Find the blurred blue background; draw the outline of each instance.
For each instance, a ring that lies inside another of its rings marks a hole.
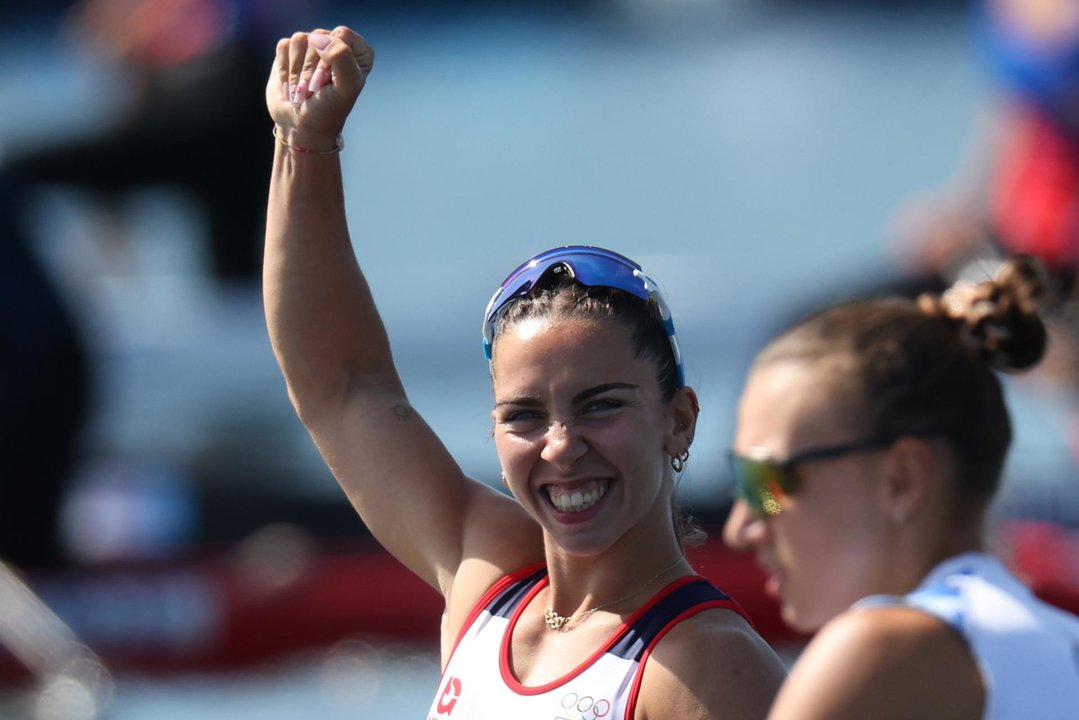
[[[665,287],[679,330],[689,381],[701,394],[702,416],[682,496],[703,519],[720,522],[729,501],[723,458],[746,365],[767,336],[819,303],[896,277],[896,218],[914,198],[951,181],[994,90],[971,48],[969,8],[964,2],[848,3],[727,0],[599,0],[580,3],[309,3],[295,11],[296,29],[347,24],[361,31],[378,51],[375,69],[348,126],[342,159],[352,237],[384,317],[410,398],[470,475],[497,484],[500,468],[489,436],[491,395],[480,343],[480,314],[490,294],[508,271],[536,251],[568,242],[607,245],[636,259]],[[286,523],[314,540],[359,538],[364,532],[294,416],[266,337],[257,276],[217,267],[204,205],[165,183],[137,185],[106,212],[86,188],[65,183],[35,183],[20,206],[30,246],[67,302],[88,350],[92,392],[75,466],[67,482],[59,523],[64,566],[181,558],[197,547],[227,552],[267,526]],[[427,707],[437,676],[435,649],[349,643],[245,674],[167,676],[117,675],[110,717],[286,718],[306,712],[329,718],[416,717]],[[128,76],[61,25],[70,4],[55,2],[2,10],[0,172],[26,155],[107,131],[133,102]],[[1008,384],[1018,432],[1001,512],[1079,525],[1079,487],[1069,445],[1075,393],[1025,380]],[[194,158],[209,178],[222,175],[235,145],[208,126]],[[170,113],[194,126],[234,89],[225,84],[194,94]],[[269,162],[253,161],[232,189],[265,193]],[[258,120],[260,147],[272,151],[269,120]],[[257,48],[269,70],[274,42],[268,33]]]

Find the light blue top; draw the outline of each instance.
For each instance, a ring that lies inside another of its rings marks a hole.
[[[995,558],[985,553],[968,553],[945,560],[930,573],[916,590],[905,596],[872,596],[861,601],[854,607],[863,608],[903,605],[921,610],[940,619],[956,630],[966,642],[980,669],[986,688],[984,720],[1013,720],[1035,718],[1042,720],[1079,720],[1079,618],[1040,600]]]

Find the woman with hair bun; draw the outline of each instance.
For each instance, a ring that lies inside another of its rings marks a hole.
[[[834,306],[811,316],[769,343],[752,366],[740,406],[732,463],[737,498],[725,528],[725,541],[737,548],[754,550],[768,577],[766,590],[778,599],[785,620],[796,629],[817,633],[796,664],[770,712],[772,720],[829,718],[1068,719],[1079,718],[1079,619],[1039,600],[987,551],[983,535],[987,510],[999,485],[1012,430],[997,371],[1018,372],[1039,363],[1047,338],[1036,309],[1045,291],[1041,268],[1027,257],[1008,260],[993,280],[954,287],[939,296],[861,300]]]

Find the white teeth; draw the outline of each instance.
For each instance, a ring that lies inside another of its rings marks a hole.
[[[580,512],[588,509],[597,503],[605,494],[608,486],[607,481],[592,481],[585,486],[572,490],[568,490],[552,485],[547,486],[548,495],[555,508],[562,512]]]

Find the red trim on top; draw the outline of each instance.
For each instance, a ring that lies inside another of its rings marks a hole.
[[[445,678],[445,674],[464,635],[475,621],[485,606],[509,585],[526,577],[544,567],[545,563],[541,561],[515,571],[503,577],[497,581],[486,591],[472,608],[455,640],[449,656],[445,660],[436,689],[436,693],[441,692]]]
[[[476,603],[466,618],[455,640],[449,657],[446,662],[447,666],[467,630],[470,628],[484,608],[489,603],[508,586],[531,575],[545,566],[545,562],[541,561],[519,569],[503,577],[494,583],[481,597]]]
[[[646,648],[636,669],[635,676],[628,698],[624,720],[633,720],[641,686],[645,667],[652,651],[662,638],[676,625],[686,619],[706,610],[718,608],[730,610],[735,612],[747,620],[749,619],[745,612],[737,602],[729,598],[725,600],[712,600],[691,607],[675,617],[659,631]]]
[[[523,611],[540,591],[549,584],[549,576],[542,578],[515,609],[504,632],[500,652],[499,663],[503,681],[510,690],[520,695],[538,695],[556,688],[575,678],[595,662],[616,643],[629,627],[671,593],[683,586],[697,581],[702,578],[696,574],[676,579],[659,591],[635,612],[628,620],[624,621],[601,647],[582,663],[562,677],[541,686],[528,687],[522,684],[514,675],[510,662],[511,638],[516,625]]]
[[[726,601],[717,601],[726,603],[722,606],[739,614],[749,625],[752,629],[757,630],[752,618],[737,600],[728,595]]]

